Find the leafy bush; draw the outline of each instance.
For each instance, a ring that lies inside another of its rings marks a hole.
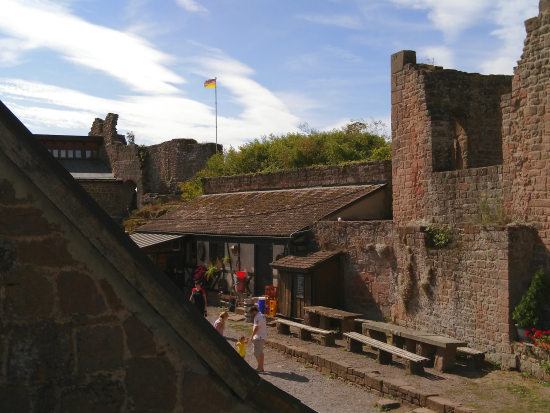
[[[263,137],[241,145],[238,150],[231,147],[226,151],[217,153],[208,160],[204,176],[228,176],[299,168],[322,165],[336,165],[348,162],[359,161],[370,161],[391,159],[391,144],[381,132],[384,125],[379,120],[368,123],[361,119],[349,123],[340,129],[334,129],[330,131],[319,131],[307,128],[307,124],[301,125],[301,132],[287,134],[279,136],[271,135]]]
[[[492,198],[487,196],[487,195],[483,193],[478,204],[478,208],[480,216],[476,223],[480,225],[488,226],[495,225],[505,225],[509,220],[505,210],[503,202],[500,197],[496,197]]]
[[[428,235],[430,243],[436,248],[443,248],[447,246],[453,242],[451,236],[452,232],[452,228],[447,226],[447,227],[428,226],[425,230],[425,233]]]
[[[519,304],[515,307],[512,318],[516,321],[519,327],[526,328],[539,325],[541,315],[541,305],[550,301],[549,299],[550,291],[550,279],[541,268],[540,269],[535,272],[528,291],[523,295]]]

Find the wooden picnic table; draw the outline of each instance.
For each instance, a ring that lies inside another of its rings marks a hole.
[[[446,371],[454,367],[456,356],[456,349],[459,347],[466,347],[467,343],[459,340],[426,332],[419,331],[387,323],[361,319],[355,320],[362,323],[362,333],[378,340],[386,342],[386,334],[392,335],[392,344],[399,348],[403,348],[412,353],[416,353],[430,359],[433,363],[434,369],[441,371]]]
[[[312,327],[316,327],[327,330],[330,330],[330,319],[336,319],[341,321],[341,332],[343,333],[355,331],[355,319],[363,316],[362,314],[343,311],[322,306],[314,306],[310,307],[303,307],[306,314],[304,322]]]

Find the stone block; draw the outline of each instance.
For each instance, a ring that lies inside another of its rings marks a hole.
[[[117,296],[112,287],[106,279],[102,279],[98,281],[109,306],[113,311],[117,311],[122,308],[123,308],[122,303],[119,297]]]
[[[31,208],[0,208],[0,235],[16,236],[37,235],[46,235],[50,233],[50,229],[48,221],[42,216],[42,211],[38,209],[30,207]]]
[[[125,393],[124,388],[121,382],[111,380],[105,377],[99,376],[95,380],[88,384],[67,390],[63,391],[61,395],[61,404],[60,413],[71,413],[75,412],[84,413],[119,413],[125,401]]]
[[[88,374],[100,371],[112,371],[116,370],[122,366],[123,356],[123,338],[122,329],[118,326],[96,326],[92,327],[85,327],[79,332],[77,341],[79,365],[79,371],[84,374]]]
[[[32,380],[49,380],[66,376],[72,374],[73,358],[73,348],[71,334],[71,326],[57,324],[50,320],[43,322],[18,326],[14,329],[10,345],[8,360],[8,371],[7,375],[9,380],[23,381]]]
[[[57,281],[58,292],[61,311],[68,315],[76,313],[82,313],[88,315],[96,315],[105,311],[106,307],[103,298],[97,289],[93,279],[85,274],[75,271],[64,271],[59,274]]]
[[[67,249],[67,241],[60,237],[50,237],[40,240],[21,241],[18,245],[18,255],[20,263],[28,264],[32,264],[40,266],[57,267],[61,267],[73,264],[73,259]]]
[[[134,410],[138,412],[157,411],[170,411],[174,409],[177,391],[176,384],[177,383],[175,370],[166,357],[162,356],[156,357],[144,358],[132,358],[127,366],[125,383],[128,396],[132,399]],[[210,380],[199,374],[188,370],[184,375],[182,387],[186,395],[182,401],[190,407],[195,397],[199,397],[202,392],[204,399],[211,396]],[[203,385],[199,388],[195,387],[201,384],[201,381]],[[203,391],[208,388],[208,392]],[[192,391],[194,387],[196,391]]]
[[[416,51],[403,50],[396,53],[391,56],[391,73],[393,74],[401,71],[405,65],[410,63],[412,64],[416,64]]]
[[[24,386],[6,386],[2,385],[0,388],[0,412],[21,413],[28,413],[30,410],[30,399],[28,389]]]
[[[26,267],[18,271],[6,274],[4,277],[6,308],[7,316],[16,319],[24,319],[47,318],[52,312],[55,299],[53,289],[52,283],[41,274],[43,273],[38,271],[33,267]]]

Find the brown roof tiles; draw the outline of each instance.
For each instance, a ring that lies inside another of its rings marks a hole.
[[[321,251],[314,253],[307,256],[292,256],[292,255],[284,257],[270,264],[274,268],[282,270],[289,269],[312,269],[318,265],[335,256],[341,253],[341,251]]]
[[[139,228],[138,232],[165,232],[169,233],[250,236],[289,236],[295,232],[306,228],[311,224],[366,196],[385,185],[367,185],[264,191],[258,191],[204,195],[186,203],[181,207]]]

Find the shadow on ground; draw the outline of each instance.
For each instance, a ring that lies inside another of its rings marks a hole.
[[[267,371],[260,374],[264,375],[268,375],[280,378],[285,380],[304,383],[305,382],[309,382],[309,379],[306,377],[295,373],[277,372],[271,372]]]

